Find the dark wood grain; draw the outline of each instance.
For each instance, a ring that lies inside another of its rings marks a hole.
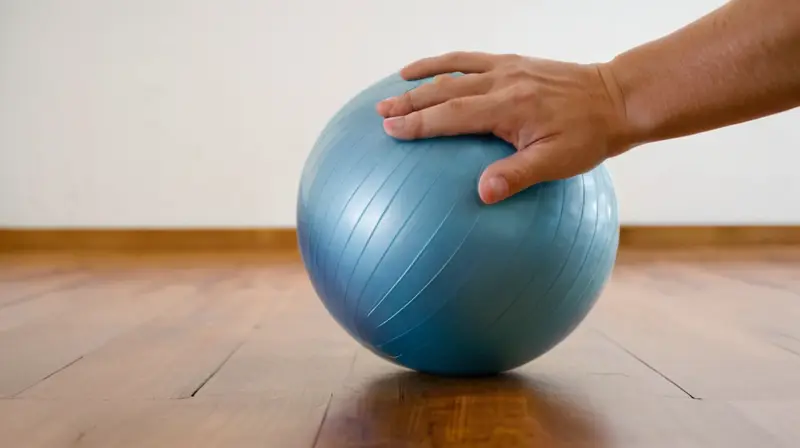
[[[800,250],[791,247],[654,251],[623,249],[614,276],[590,316],[565,342],[541,358],[513,372],[491,378],[459,380],[420,375],[387,363],[358,346],[338,327],[318,301],[295,253],[21,253],[0,255],[0,446],[49,447],[368,447],[372,448],[439,447],[796,447],[800,440],[800,288]]]

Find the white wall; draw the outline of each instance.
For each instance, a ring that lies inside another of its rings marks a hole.
[[[630,46],[663,35],[721,4],[722,0],[648,2],[637,0],[443,0],[439,1],[319,0],[0,0],[0,226],[293,226],[296,185],[302,164],[318,132],[332,113],[356,91],[414,59],[455,49],[514,52],[586,62],[608,59]],[[642,148],[611,163],[620,198],[622,217],[625,223],[800,223],[800,208],[795,201],[800,185],[800,176],[795,175],[800,143],[799,114],[792,112],[738,127]]]

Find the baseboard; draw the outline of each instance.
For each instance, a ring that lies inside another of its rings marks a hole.
[[[185,250],[208,251],[296,251],[296,233],[294,228],[267,228],[263,229],[106,229],[0,229],[0,251],[42,251],[46,250],[73,251],[178,251]],[[692,247],[800,245],[800,226],[634,226],[628,225],[621,228],[620,246],[624,248],[688,248]]]
[[[296,231],[292,228],[270,228],[266,229],[57,229],[53,230],[25,229],[0,229],[0,251],[41,251],[45,250],[74,251],[204,251],[283,251],[297,250]]]
[[[800,245],[800,225],[768,226],[648,226],[626,225],[621,228],[620,239],[620,246],[632,248],[658,248],[663,249],[674,248],[679,249],[697,247],[724,247]]]

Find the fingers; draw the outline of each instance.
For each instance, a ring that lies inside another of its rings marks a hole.
[[[478,75],[469,75],[454,77],[440,75],[435,78],[433,83],[426,83],[399,96],[387,99],[378,103],[377,108],[378,113],[385,117],[404,115],[443,103],[454,98],[479,95],[488,92],[491,86],[489,78]]]
[[[522,191],[538,183],[551,180],[559,176],[554,176],[552,151],[548,144],[543,144],[539,146],[535,145],[519,151],[490,165],[482,174],[478,185],[480,198],[485,204],[494,204]]]
[[[480,95],[455,98],[440,104],[404,115],[390,118],[384,120],[384,129],[390,135],[396,138],[406,140],[455,135],[488,133],[494,128],[497,105],[493,97],[489,95]]]
[[[438,56],[421,59],[403,68],[400,73],[403,78],[407,80],[414,80],[434,76],[438,74],[460,72],[465,74],[476,73],[482,73],[488,71],[493,67],[498,56],[493,54],[478,52],[453,52]]]

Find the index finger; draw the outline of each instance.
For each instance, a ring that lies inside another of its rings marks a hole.
[[[442,74],[460,72],[465,74],[474,73],[482,73],[491,70],[495,62],[496,56],[488,53],[476,52],[450,52],[443,55],[421,59],[410,64],[403,68],[400,73],[403,78],[407,80],[414,80]]]

